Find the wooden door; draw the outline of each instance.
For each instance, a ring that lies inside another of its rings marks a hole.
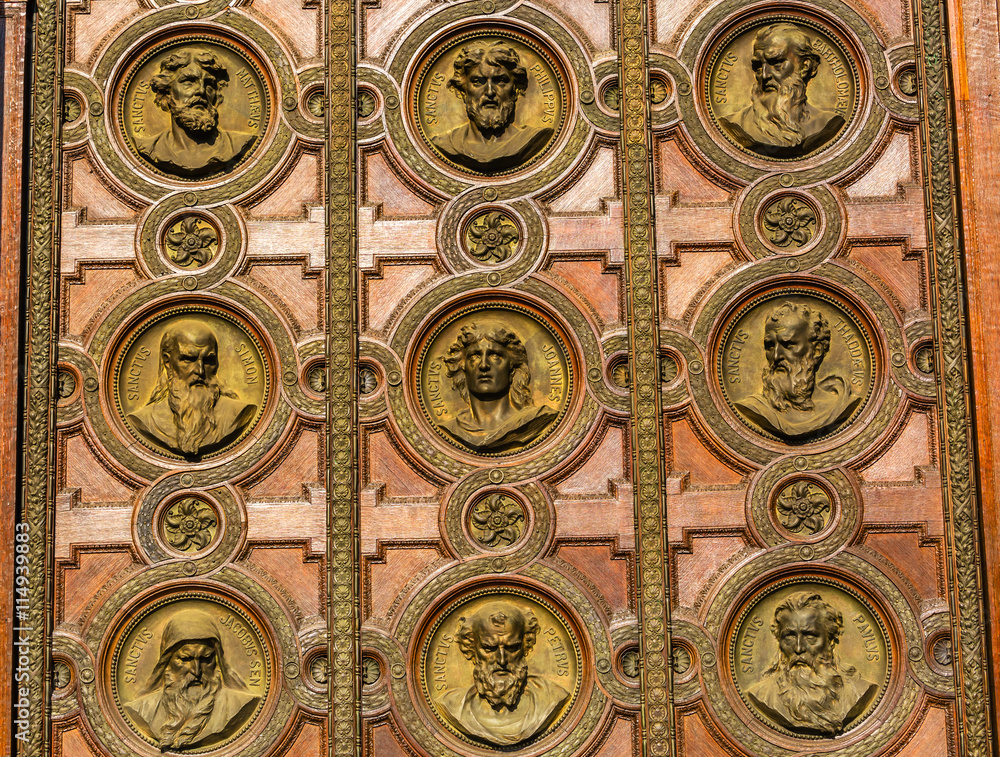
[[[593,1],[256,0],[240,2],[41,2],[35,44],[24,516],[15,534],[27,568],[21,621],[27,703],[21,753],[35,755],[603,755],[986,754],[991,747],[975,502],[943,19],[936,4]]]

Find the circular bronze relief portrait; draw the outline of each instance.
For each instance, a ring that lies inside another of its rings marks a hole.
[[[528,308],[513,304],[487,303],[464,308],[451,315],[430,334],[420,350],[416,374],[419,401],[426,417],[442,437],[460,449],[482,455],[516,454],[538,444],[552,432],[565,413],[569,402],[572,380],[570,355],[564,341],[552,324]]]
[[[421,135],[433,154],[452,168],[480,175],[501,175],[521,169],[540,159],[556,140],[565,120],[566,89],[563,76],[554,56],[535,40],[510,30],[490,29],[466,33],[446,41],[430,52],[418,66],[411,95],[411,113]]]
[[[249,326],[234,315],[213,307],[192,305],[172,308],[145,320],[124,342],[116,354],[112,384],[115,404],[124,427],[145,447],[167,457],[196,461],[224,452],[242,440],[254,427],[265,411],[270,385],[270,369],[260,343]]]
[[[143,166],[171,178],[187,181],[209,180],[231,171],[244,162],[261,142],[268,123],[271,97],[262,69],[248,50],[224,38],[208,35],[185,35],[159,43],[145,53],[126,72],[119,87],[116,112],[120,134],[133,157]]]
[[[569,623],[555,607],[530,593],[513,589],[488,589],[468,595],[448,606],[433,624],[422,645],[419,676],[427,702],[436,717],[456,736],[480,746],[507,749],[537,740],[552,732],[571,708],[581,684],[581,650]]]
[[[739,149],[767,159],[794,160],[805,158],[829,146],[843,133],[855,114],[858,104],[859,74],[846,44],[833,30],[810,19],[797,16],[769,15],[740,25],[722,38],[710,54],[704,76],[704,96],[710,116],[723,136]]]
[[[136,735],[160,750],[195,754],[215,750],[235,740],[251,725],[264,708],[271,683],[272,657],[261,626],[248,610],[227,599],[203,592],[189,592],[160,600],[140,610],[119,635],[112,648],[108,670],[109,688],[120,716]]]
[[[768,726],[789,735],[807,738],[833,738],[861,723],[873,711],[885,692],[891,671],[891,647],[886,626],[873,606],[854,590],[830,579],[787,579],[756,594],[741,613],[729,643],[729,659],[732,676],[739,694],[751,712]]]
[[[823,293],[806,289],[783,289],[759,296],[739,310],[724,330],[717,368],[717,378],[727,402],[743,422],[758,433],[788,443],[807,443],[839,431],[859,415],[872,391],[874,370],[871,342],[860,320],[842,303]]]

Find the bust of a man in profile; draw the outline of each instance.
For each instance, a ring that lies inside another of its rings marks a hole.
[[[128,419],[138,432],[160,446],[193,460],[224,447],[239,437],[256,414],[257,406],[240,399],[237,393],[223,386],[217,377],[219,365],[217,338],[211,329],[196,320],[184,320],[168,327],[160,340],[160,371],[157,383],[146,404],[129,415]]]
[[[440,428],[461,443],[478,451],[499,452],[531,442],[559,413],[548,405],[536,406],[532,402],[531,379],[526,348],[514,332],[502,327],[484,330],[471,323],[463,327],[443,358],[448,377],[452,378],[454,387],[469,406],[452,419],[439,424]]]
[[[763,343],[767,363],[762,372],[762,391],[736,402],[736,407],[746,417],[767,431],[787,440],[802,441],[834,429],[851,415],[861,401],[861,397],[854,395],[848,381],[837,375],[830,375],[817,382],[817,373],[830,348],[831,332],[827,320],[821,313],[805,304],[782,302],[766,317]]]
[[[444,134],[432,138],[432,144],[444,155],[456,163],[472,170],[488,173],[514,168],[532,158],[548,143],[554,132],[552,128],[514,124],[517,99],[527,91],[529,84],[528,74],[514,49],[498,42],[488,47],[463,47],[454,62],[454,71],[446,86],[465,103],[468,122]]]
[[[842,663],[835,652],[843,631],[843,615],[816,593],[801,591],[791,595],[775,609],[771,630],[778,642],[778,652],[772,664],[762,675],[761,680],[747,690],[748,699],[764,714],[783,727],[803,734],[833,736],[842,731],[868,708],[878,691],[878,685],[863,678],[855,667]]]
[[[124,708],[138,728],[157,741],[162,751],[180,751],[218,742],[239,729],[250,717],[259,701],[227,662],[217,627],[211,617],[201,612],[189,612],[172,617],[164,627],[160,645],[160,655],[140,697],[124,704]]]
[[[219,130],[219,107],[223,102],[222,90],[230,83],[228,69],[211,51],[195,48],[184,48],[167,56],[160,64],[159,72],[151,78],[150,85],[156,106],[170,114],[171,124],[170,128],[154,136],[136,139],[139,153],[159,169],[186,177],[195,178],[230,168],[238,162],[254,143],[255,134]]]
[[[466,689],[459,688],[446,691],[438,703],[454,727],[471,737],[498,746],[512,746],[528,740],[544,732],[559,715],[570,696],[570,692],[542,677],[530,674],[527,658],[535,644],[540,630],[538,620],[529,612],[523,612],[513,605],[497,602],[483,607],[467,619],[461,617],[456,634],[456,640],[462,653],[473,665],[473,685]]]
[[[801,157],[822,146],[836,136],[845,124],[844,117],[832,110],[817,108],[807,102],[807,87],[819,69],[821,58],[813,49],[813,41],[799,26],[780,22],[761,29],[755,36],[751,63],[755,79],[750,106],[720,119],[721,126],[735,141],[752,151],[768,157],[787,158]]]

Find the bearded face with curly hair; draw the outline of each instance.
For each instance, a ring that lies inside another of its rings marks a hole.
[[[170,114],[171,125],[167,130],[152,136],[136,135],[136,146],[140,154],[161,170],[187,177],[197,177],[231,167],[251,148],[257,137],[253,134],[219,129],[220,117],[219,107],[224,101],[223,91],[230,81],[229,69],[212,50],[201,48],[181,48],[171,53],[160,62],[158,72],[150,78],[149,83],[156,106]]]
[[[523,742],[543,732],[558,717],[570,695],[566,689],[542,677],[530,674],[528,660],[541,631],[539,622],[531,610],[506,602],[490,602],[470,615],[459,619],[454,638],[463,656],[473,664],[473,685],[466,689],[454,689],[444,694],[438,702],[453,725],[466,735],[494,745],[509,746]]]
[[[790,440],[806,440],[836,428],[850,416],[862,401],[849,380],[835,372],[820,378],[820,369],[831,348],[832,333],[827,317],[815,306],[805,302],[787,300],[777,305],[765,316],[763,346],[766,361],[761,374],[761,392],[735,401],[735,406],[745,417],[771,434]],[[841,366],[834,365],[834,372]]]
[[[855,667],[844,663],[837,656],[836,649],[844,632],[842,613],[816,593],[803,591],[792,594],[775,609],[771,630],[778,644],[778,653],[771,665],[763,674],[760,682],[748,689],[749,697],[766,715],[786,728],[797,732],[833,735],[840,732],[868,707],[878,690],[877,685],[863,678]]]

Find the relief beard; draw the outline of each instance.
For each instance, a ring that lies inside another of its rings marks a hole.
[[[186,380],[173,376],[169,383],[168,403],[173,414],[177,433],[178,446],[185,454],[197,454],[208,434],[216,429],[216,421],[214,409],[221,394],[221,388],[217,382],[212,382],[190,386]]]
[[[515,709],[525,688],[528,674],[527,662],[523,661],[512,663],[505,668],[485,662],[477,662],[474,668],[474,680],[478,695],[487,700],[493,709],[499,709],[506,706],[509,710]]]
[[[507,127],[513,120],[515,102],[513,98],[498,100],[496,106],[490,107],[485,107],[482,101],[471,97],[467,97],[467,114],[480,131],[490,132],[501,131]]]
[[[776,411],[784,412],[791,407],[804,411],[808,411],[814,408],[812,397],[815,387],[815,374],[816,366],[812,358],[794,361],[786,360],[764,368],[762,375],[762,392]]]
[[[764,91],[759,83],[755,85],[752,92],[753,120],[757,129],[775,145],[791,147],[801,145],[803,138],[801,127],[802,112],[806,101],[806,84],[799,74],[791,74],[779,84],[777,90]]]

